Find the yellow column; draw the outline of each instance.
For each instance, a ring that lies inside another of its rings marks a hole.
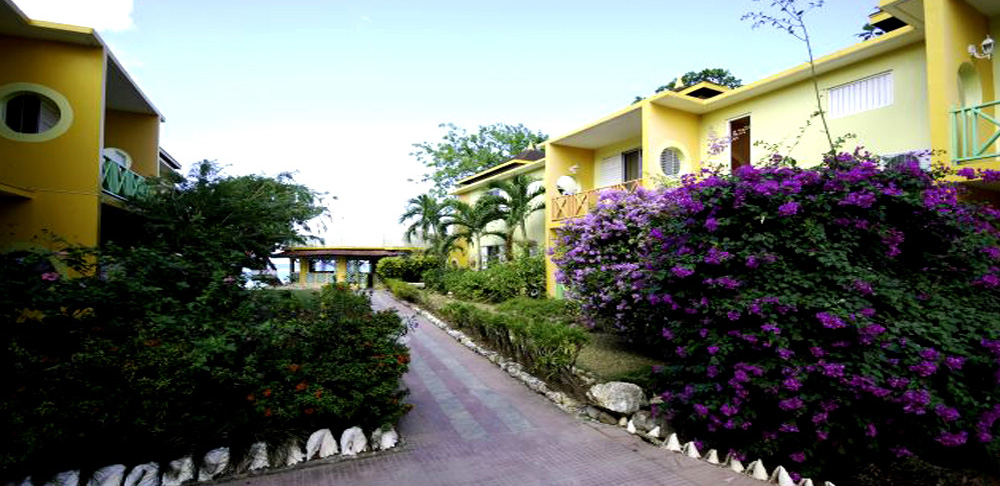
[[[347,261],[346,257],[337,257],[336,280],[337,283],[342,283],[346,282],[347,278]]]
[[[300,268],[299,269],[299,279],[298,284],[305,284],[306,282],[309,266],[309,262],[307,258],[303,257],[298,259]]]
[[[547,254],[554,242],[554,229],[562,226],[562,222],[552,221],[553,213],[552,199],[559,195],[556,185],[557,179],[561,176],[571,174],[570,168],[576,166],[576,172],[573,176],[581,186],[581,191],[592,190],[594,150],[550,144],[546,144],[546,166],[545,171],[546,205],[545,211],[546,219],[546,287],[549,297],[556,297],[555,266]]]

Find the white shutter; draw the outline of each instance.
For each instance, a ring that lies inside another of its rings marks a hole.
[[[623,177],[622,156],[620,154],[605,158],[599,163],[596,185],[598,187],[603,187],[618,184],[624,182]]]
[[[830,89],[829,96],[829,111],[831,118],[838,118],[892,105],[894,101],[894,89],[892,72],[890,71],[836,87]]]

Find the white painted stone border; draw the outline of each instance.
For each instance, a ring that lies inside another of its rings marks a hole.
[[[707,462],[718,467],[723,467],[759,480],[781,486],[815,486],[814,480],[803,477],[797,484],[793,481],[785,468],[779,465],[769,476],[761,460],[752,461],[745,467],[736,457],[728,456],[725,461],[720,461],[716,450],[712,449],[702,456],[693,441],[681,445],[676,433],[671,433],[665,441],[659,439],[659,426],[645,434],[638,434],[632,420],[623,416],[619,424],[629,432],[636,435],[667,450]],[[543,395],[564,411],[580,416],[583,406],[579,402],[561,392],[551,390],[545,382],[523,371],[523,366],[512,360],[508,360],[496,352],[483,348],[461,331],[454,329],[431,313],[411,303],[399,301],[444,331],[454,339],[471,350],[485,357],[537,393]],[[574,367],[573,371],[590,385],[594,380]],[[835,486],[832,482],[824,481],[822,486]]]
[[[277,470],[290,467],[305,462],[328,458],[339,454],[340,458],[352,458],[363,452],[374,452],[396,448],[400,439],[395,429],[391,427],[387,430],[377,429],[368,438],[359,427],[353,427],[342,432],[339,451],[336,439],[329,429],[322,429],[310,434],[304,451],[299,441],[293,440],[279,446],[283,453],[279,461],[272,464],[268,456],[268,445],[263,442],[254,443],[241,463],[230,468],[230,449],[225,447],[210,450],[198,464],[190,455],[168,463],[167,469],[161,472],[157,463],[140,464],[129,469],[123,464],[110,465],[95,471],[85,486],[177,486],[187,483],[199,483],[226,478],[235,478],[248,473],[254,473],[268,469]],[[81,486],[79,469],[58,474],[43,486]],[[9,483],[5,486],[35,486],[30,476],[21,481]]]

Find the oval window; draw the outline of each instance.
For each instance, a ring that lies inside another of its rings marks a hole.
[[[61,118],[61,112],[56,102],[41,94],[33,92],[21,92],[9,97],[4,105],[3,120],[5,125],[16,133],[29,134],[41,134],[47,132],[57,125]]]
[[[674,147],[670,147],[663,150],[660,157],[660,166],[665,176],[675,176],[680,173],[682,156],[680,150]]]

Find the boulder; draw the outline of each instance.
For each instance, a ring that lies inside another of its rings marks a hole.
[[[80,471],[76,470],[66,471],[55,475],[50,481],[45,484],[45,486],[78,486],[79,484]]]
[[[178,486],[185,482],[195,479],[195,466],[191,457],[185,457],[170,462],[167,469],[163,472],[161,486]]]
[[[595,385],[587,392],[587,397],[596,405],[607,410],[622,414],[630,415],[636,412],[642,407],[648,405],[648,401],[645,396],[641,388],[635,384],[623,382],[609,382]]]
[[[263,442],[258,442],[253,444],[252,444],[245,459],[245,467],[240,469],[252,471],[266,468],[270,466],[268,456],[267,445]]]
[[[392,427],[387,430],[379,429],[372,433],[371,442],[372,450],[387,450],[395,447],[398,442],[398,434]]]
[[[208,481],[218,476],[228,467],[230,458],[230,452],[228,448],[223,447],[212,450],[205,454],[198,475],[198,481]]]
[[[292,439],[283,445],[280,450],[280,457],[284,457],[284,466],[291,466],[302,462],[305,460],[303,452],[297,440]]]
[[[123,482],[126,470],[126,466],[120,464],[107,466],[94,472],[88,482],[88,486],[120,486]]]
[[[658,420],[653,418],[651,412],[643,410],[634,413],[631,419],[639,432],[648,432],[661,425]]]
[[[123,486],[160,486],[159,473],[159,467],[157,463],[152,462],[150,463],[142,464],[134,467],[126,477]]]
[[[346,430],[341,436],[340,443],[341,454],[347,456],[353,456],[366,450],[368,445],[365,435],[360,427],[353,427]]]
[[[338,453],[338,449],[336,440],[329,429],[322,429],[313,433],[307,440],[305,460],[311,460],[321,458],[325,458]]]

